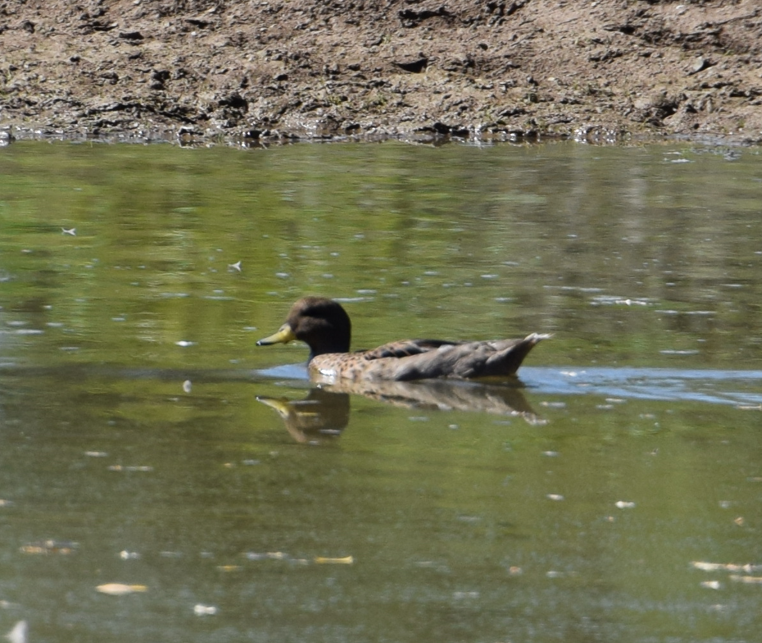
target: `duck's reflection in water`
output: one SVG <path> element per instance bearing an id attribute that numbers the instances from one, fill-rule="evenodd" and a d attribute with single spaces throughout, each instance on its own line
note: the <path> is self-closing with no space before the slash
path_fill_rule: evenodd
<path id="1" fill-rule="evenodd" d="M 299 400 L 294 400 L 284 397 L 277 397 L 258 396 L 257 400 L 276 410 L 283 420 L 287 430 L 297 442 L 313 442 L 325 438 L 339 436 L 348 423 L 350 414 L 350 402 L 348 393 L 336 393 L 317 387 L 311 389 L 306 398 Z"/>
<path id="2" fill-rule="evenodd" d="M 294 439 L 300 442 L 315 442 L 322 438 L 339 436 L 350 421 L 350 394 L 360 395 L 399 407 L 421 410 L 464 411 L 485 413 L 522 418 L 532 425 L 544 424 L 545 420 L 537 416 L 519 386 L 519 382 L 487 384 L 480 382 L 441 379 L 408 382 L 386 381 L 341 381 L 312 388 L 306 398 L 299 400 L 259 396 L 257 400 L 276 410 L 283 419 L 287 429 Z"/>

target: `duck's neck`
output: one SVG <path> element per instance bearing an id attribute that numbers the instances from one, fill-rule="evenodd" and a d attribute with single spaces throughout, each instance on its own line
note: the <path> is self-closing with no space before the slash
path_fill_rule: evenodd
<path id="1" fill-rule="evenodd" d="M 309 361 L 320 355 L 331 353 L 348 353 L 350 344 L 349 339 L 337 339 L 326 340 L 317 343 L 309 343 L 310 350 Z"/>

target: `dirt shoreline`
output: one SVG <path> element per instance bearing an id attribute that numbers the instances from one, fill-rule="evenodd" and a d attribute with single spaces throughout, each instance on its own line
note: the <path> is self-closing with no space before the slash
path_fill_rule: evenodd
<path id="1" fill-rule="evenodd" d="M 373 138 L 532 140 L 554 136 L 598 143 L 674 136 L 711 138 L 746 143 L 762 143 L 762 8 L 757 0 L 601 0 L 590 2 L 555 0 L 271 0 L 240 2 L 217 0 L 0 0 L 0 142 L 27 136 L 86 137 L 182 141 Z"/>

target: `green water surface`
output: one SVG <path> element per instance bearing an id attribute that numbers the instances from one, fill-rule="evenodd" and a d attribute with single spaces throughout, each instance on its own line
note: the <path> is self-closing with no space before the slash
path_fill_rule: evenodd
<path id="1" fill-rule="evenodd" d="M 559 144 L 531 147 L 422 147 L 395 143 L 292 146 L 249 150 L 20 142 L 0 150 L 0 635 L 25 620 L 29 641 L 534 642 L 758 641 L 762 588 L 762 163 L 759 151 L 684 145 L 614 148 Z M 409 397 L 314 391 L 299 364 L 308 354 L 303 345 L 255 348 L 255 341 L 277 329 L 293 301 L 306 293 L 340 298 L 352 317 L 356 349 L 406 337 L 485 339 L 539 332 L 554 334 L 530 354 L 517 382 L 408 390 Z M 114 596 L 96 588 L 116 582 L 133 592 Z"/>

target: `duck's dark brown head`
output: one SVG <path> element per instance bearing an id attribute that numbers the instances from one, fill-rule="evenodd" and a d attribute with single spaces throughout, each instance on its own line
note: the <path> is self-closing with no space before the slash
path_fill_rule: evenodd
<path id="1" fill-rule="evenodd" d="M 292 306 L 286 321 L 276 333 L 257 342 L 258 346 L 280 343 L 287 343 L 296 339 L 306 342 L 310 348 L 310 358 L 327 353 L 345 353 L 349 351 L 351 336 L 351 323 L 348 315 L 341 305 L 334 301 L 326 298 L 310 296 L 299 300 Z"/>

